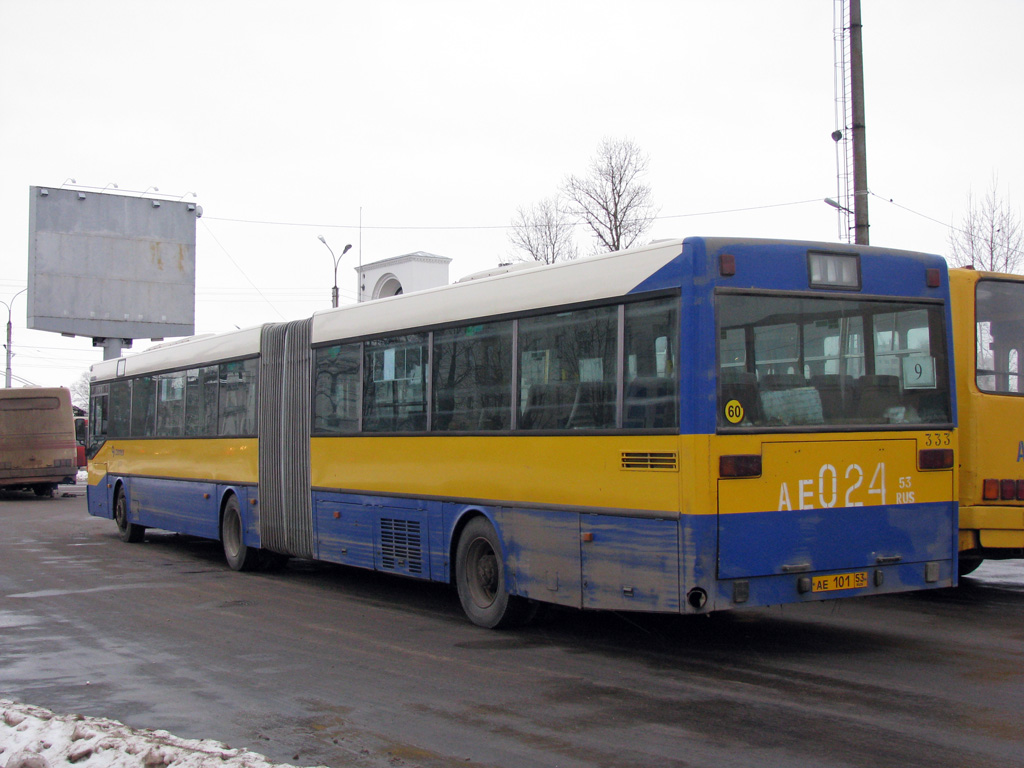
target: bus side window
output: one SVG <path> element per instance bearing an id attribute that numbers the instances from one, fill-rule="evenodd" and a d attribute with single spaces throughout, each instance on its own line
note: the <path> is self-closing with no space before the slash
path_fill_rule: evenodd
<path id="1" fill-rule="evenodd" d="M 147 376 L 133 379 L 131 393 L 131 418 L 130 433 L 132 437 L 150 437 L 154 435 L 155 430 L 156 386 L 154 377 Z"/>
<path id="2" fill-rule="evenodd" d="M 519 326 L 520 382 L 520 429 L 613 428 L 616 422 L 615 411 L 617 368 L 617 332 L 618 306 L 555 313 L 521 320 Z"/>
<path id="3" fill-rule="evenodd" d="M 218 393 L 219 370 L 218 365 L 186 370 L 185 409 L 185 435 L 191 437 L 209 437 L 217 434 Z"/>
<path id="4" fill-rule="evenodd" d="M 335 434 L 357 432 L 359 428 L 360 374 L 361 344 L 355 343 L 320 348 L 316 350 L 314 420 L 314 431 Z"/>
<path id="5" fill-rule="evenodd" d="M 435 331 L 433 346 L 433 404 L 431 429 L 435 431 L 490 431 L 508 429 L 511 417 L 512 322 L 507 321 Z"/>
<path id="6" fill-rule="evenodd" d="M 624 398 L 623 428 L 640 429 L 673 428 L 678 427 L 678 369 L 677 358 L 679 346 L 678 298 L 672 297 L 625 305 L 625 334 L 626 388 Z"/>
<path id="7" fill-rule="evenodd" d="M 256 434 L 256 402 L 259 361 L 255 358 L 219 365 L 218 426 L 217 434 L 221 436 L 243 436 Z"/>
<path id="8" fill-rule="evenodd" d="M 412 432 L 425 430 L 427 410 L 426 396 L 427 334 L 411 334 L 364 342 L 363 381 L 363 432 Z"/>
<path id="9" fill-rule="evenodd" d="M 156 434 L 161 437 L 173 437 L 182 435 L 184 423 L 185 391 L 185 374 L 182 372 L 160 375 L 157 380 L 157 423 Z"/>

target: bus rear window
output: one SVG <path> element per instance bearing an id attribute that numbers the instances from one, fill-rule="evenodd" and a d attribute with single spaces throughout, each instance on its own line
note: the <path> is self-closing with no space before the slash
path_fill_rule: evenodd
<path id="1" fill-rule="evenodd" d="M 872 301 L 789 296 L 741 295 L 723 294 L 718 297 L 718 428 L 751 428 L 873 427 L 879 425 L 949 424 L 951 415 L 944 323 L 941 305 L 891 301 Z"/>
<path id="2" fill-rule="evenodd" d="M 29 397 L 25 398 L 5 399 L 0 400 L 0 411 L 25 411 L 48 410 L 55 410 L 60 408 L 60 400 L 55 397 Z"/>

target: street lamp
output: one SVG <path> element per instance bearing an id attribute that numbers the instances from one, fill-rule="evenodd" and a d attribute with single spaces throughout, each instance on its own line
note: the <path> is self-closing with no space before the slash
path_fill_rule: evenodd
<path id="1" fill-rule="evenodd" d="M 831 198 L 825 198 L 824 201 L 828 205 L 841 211 L 852 215 L 854 212 Z"/>
<path id="2" fill-rule="evenodd" d="M 334 267 L 334 278 L 332 290 L 332 307 L 337 308 L 338 304 L 337 270 L 341 259 L 351 248 L 352 244 L 346 244 L 343 249 L 340 255 L 336 256 L 323 235 L 319 235 L 318 239 L 327 247 L 331 254 Z"/>
<path id="3" fill-rule="evenodd" d="M 15 294 L 11 299 L 9 304 L 0 300 L 0 304 L 3 304 L 8 310 L 8 319 L 6 329 L 6 364 L 5 387 L 10 389 L 12 381 L 12 370 L 11 366 L 12 354 L 12 309 L 14 300 L 19 295 L 28 290 L 25 288 Z"/>

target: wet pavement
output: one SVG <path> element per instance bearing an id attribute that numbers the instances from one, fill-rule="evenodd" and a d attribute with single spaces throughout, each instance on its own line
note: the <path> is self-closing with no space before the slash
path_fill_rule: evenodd
<path id="1" fill-rule="evenodd" d="M 954 590 L 793 606 L 690 618 L 550 610 L 537 625 L 511 633 L 476 629 L 463 616 L 454 593 L 446 587 L 301 561 L 277 573 L 237 574 L 226 569 L 218 543 L 151 531 L 143 544 L 122 544 L 112 522 L 88 517 L 81 486 L 62 487 L 56 499 L 38 499 L 30 494 L 0 493 L 0 694 L 58 711 L 114 718 L 134 727 L 163 728 L 183 738 L 212 738 L 299 765 L 560 767 L 679 766 L 811 766 L 1024 765 L 1024 562 L 986 563 Z"/>

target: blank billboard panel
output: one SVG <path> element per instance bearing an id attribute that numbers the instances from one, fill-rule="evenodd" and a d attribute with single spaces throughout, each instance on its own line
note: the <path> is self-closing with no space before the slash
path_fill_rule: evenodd
<path id="1" fill-rule="evenodd" d="M 27 322 L 29 328 L 97 338 L 141 339 L 193 335 L 195 322 L 195 252 L 197 207 L 195 203 L 43 187 L 30 187 Z"/>

